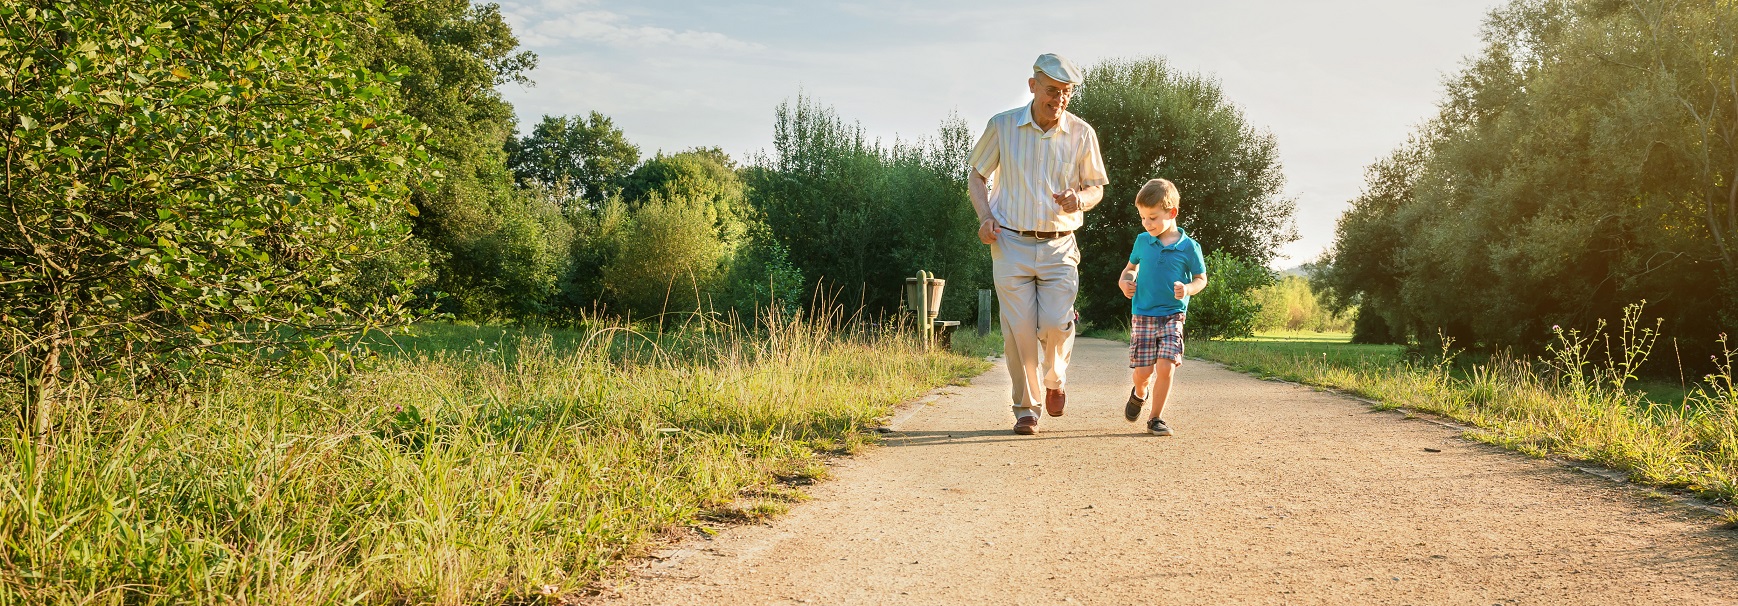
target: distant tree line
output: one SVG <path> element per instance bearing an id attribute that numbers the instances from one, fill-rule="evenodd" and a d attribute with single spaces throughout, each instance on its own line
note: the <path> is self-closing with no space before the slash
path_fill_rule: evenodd
<path id="1" fill-rule="evenodd" d="M 695 311 L 730 313 L 747 320 L 770 306 L 790 313 L 819 301 L 879 317 L 898 309 L 904 277 L 924 268 L 949 281 L 943 316 L 970 322 L 977 316 L 975 290 L 992 288 L 988 248 L 976 241 L 964 185 L 965 161 L 978 130 L 958 117 L 946 119 L 934 135 L 883 143 L 810 97 L 800 95 L 775 109 L 772 148 L 738 163 L 717 148 L 702 148 L 648 158 L 603 114 L 544 117 L 525 137 L 504 140 L 505 162 L 527 210 L 544 219 L 524 223 L 541 226 L 498 237 L 466 267 L 449 257 L 439 284 L 448 310 L 464 318 L 513 317 L 563 321 L 584 313 L 610 313 L 640 318 Z M 1274 140 L 1249 125 L 1209 78 L 1172 72 L 1159 58 L 1110 61 L 1095 67 L 1074 108 L 1099 128 L 1111 177 L 1111 202 L 1094 211 L 1080 237 L 1087 254 L 1081 308 L 1088 319 L 1108 325 L 1127 322 L 1127 304 L 1111 283 L 1140 225 L 1129 198 L 1148 177 L 1167 175 L 1186 189 L 1185 225 L 1211 249 L 1253 268 L 1265 265 L 1279 245 L 1291 240 L 1292 201 L 1279 196 L 1283 183 Z M 1212 297 L 1239 298 L 1272 279 L 1263 274 L 1248 281 L 1224 282 Z M 1253 307 L 1209 302 L 1241 326 L 1252 325 Z M 1212 325 L 1221 314 L 1202 309 Z M 1202 332 L 1231 336 L 1248 330 Z"/>
<path id="2" fill-rule="evenodd" d="M 1307 277 L 1303 275 L 1286 275 L 1269 286 L 1256 291 L 1253 298 L 1260 306 L 1261 310 L 1255 322 L 1255 331 L 1299 331 L 1344 333 L 1350 332 L 1356 312 L 1355 308 L 1335 311 L 1311 285 Z"/>
<path id="3" fill-rule="evenodd" d="M 1357 305 L 1356 339 L 1365 343 L 1433 339 L 1438 332 L 1461 343 L 1538 349 L 1552 336 L 1552 327 L 1590 327 L 1597 318 L 1617 319 L 1625 306 L 1646 299 L 1645 314 L 1664 318 L 1663 328 L 1685 354 L 1710 348 L 1716 335 L 1738 325 L 1738 76 L 1738 7 L 1728 2 L 1517 0 L 1493 12 L 1483 29 L 1484 49 L 1448 80 L 1438 113 L 1393 153 L 1367 168 L 1365 188 L 1342 218 L 1318 281 L 1340 306 Z"/>

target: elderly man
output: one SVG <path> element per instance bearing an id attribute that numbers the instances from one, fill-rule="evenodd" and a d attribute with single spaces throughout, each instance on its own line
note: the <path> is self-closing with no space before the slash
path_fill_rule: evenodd
<path id="1" fill-rule="evenodd" d="M 1072 307 L 1078 293 L 1080 252 L 1073 232 L 1082 226 L 1084 212 L 1099 204 L 1107 178 L 1094 128 L 1065 109 L 1084 76 L 1074 63 L 1051 53 L 1038 57 L 1028 82 L 1033 102 L 992 117 L 970 157 L 969 193 L 979 220 L 978 238 L 991 247 L 994 279 L 999 300 L 1006 361 L 1011 378 L 1015 434 L 1031 435 L 1037 432 L 1040 389 L 1044 395 L 1044 407 L 1051 416 L 1062 416 L 1066 402 L 1066 371 L 1074 339 L 1077 315 Z"/>

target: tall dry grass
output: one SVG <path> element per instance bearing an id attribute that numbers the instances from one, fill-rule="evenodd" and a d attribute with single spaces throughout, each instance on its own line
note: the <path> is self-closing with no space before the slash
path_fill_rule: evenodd
<path id="1" fill-rule="evenodd" d="M 1606 334 L 1603 323 L 1589 334 L 1562 330 L 1545 359 L 1535 360 L 1497 354 L 1484 363 L 1456 366 L 1450 348 L 1432 360 L 1409 360 L 1377 346 L 1322 347 L 1310 352 L 1296 345 L 1243 341 L 1190 343 L 1190 354 L 1225 363 L 1234 369 L 1340 390 L 1378 402 L 1378 408 L 1400 408 L 1436 413 L 1477 427 L 1467 436 L 1537 456 L 1561 456 L 1629 472 L 1636 482 L 1686 490 L 1727 505 L 1729 522 L 1738 519 L 1738 429 L 1738 395 L 1733 378 L 1734 351 L 1715 361 L 1719 370 L 1692 389 L 1682 402 L 1655 403 L 1633 387 L 1635 369 L 1646 359 L 1658 334 L 1638 324 L 1640 308 L 1635 306 L 1614 334 Z"/>
<path id="2" fill-rule="evenodd" d="M 905 336 L 840 333 L 835 322 L 797 320 L 754 332 L 734 326 L 691 326 L 676 335 L 648 335 L 620 325 L 595 325 L 583 331 L 519 331 L 447 325 L 425 325 L 366 368 L 313 367 L 269 379 L 237 371 L 190 393 L 76 399 L 52 441 L 37 444 L 12 429 L 0 430 L 0 604 L 402 604 L 537 603 L 583 591 L 625 557 L 643 551 L 661 532 L 776 512 L 801 495 L 788 486 L 825 474 L 819 456 L 854 449 L 891 406 L 934 387 L 982 372 L 983 360 L 923 350 Z"/>

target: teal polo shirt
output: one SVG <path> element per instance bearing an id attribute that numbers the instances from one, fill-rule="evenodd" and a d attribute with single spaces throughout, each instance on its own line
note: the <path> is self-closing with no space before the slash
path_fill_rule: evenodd
<path id="1" fill-rule="evenodd" d="M 1163 245 L 1156 237 L 1144 231 L 1137 236 L 1128 262 L 1139 267 L 1136 290 L 1132 303 L 1133 315 L 1160 317 L 1187 311 L 1189 297 L 1174 298 L 1173 282 L 1190 283 L 1194 276 L 1207 273 L 1201 247 L 1178 226 L 1177 230 L 1182 237 L 1170 246 Z"/>

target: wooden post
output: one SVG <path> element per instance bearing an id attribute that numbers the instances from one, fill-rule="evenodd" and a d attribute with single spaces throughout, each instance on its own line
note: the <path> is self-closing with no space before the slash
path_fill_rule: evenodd
<path id="1" fill-rule="evenodd" d="M 979 337 L 986 336 L 991 330 L 991 296 L 992 290 L 988 289 L 979 289 L 978 294 L 978 302 L 977 333 Z"/>
<path id="2" fill-rule="evenodd" d="M 926 350 L 932 346 L 933 327 L 931 318 L 928 311 L 930 305 L 928 284 L 933 275 L 926 271 L 921 270 L 916 274 L 918 293 L 916 314 L 920 336 Z"/>

